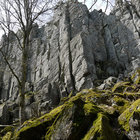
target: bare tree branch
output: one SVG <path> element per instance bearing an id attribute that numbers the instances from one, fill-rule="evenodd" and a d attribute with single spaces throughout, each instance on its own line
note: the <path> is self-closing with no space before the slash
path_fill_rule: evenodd
<path id="1" fill-rule="evenodd" d="M 12 66 L 8 60 L 6 55 L 3 52 L 1 48 L 0 51 L 4 59 L 10 70 L 14 76 L 17 80 L 19 84 L 19 90 L 21 99 L 20 102 L 20 109 L 19 113 L 20 123 L 23 123 L 25 120 L 24 111 L 25 107 L 24 103 L 25 95 L 25 84 L 27 80 L 27 76 L 28 58 L 28 52 L 30 45 L 30 35 L 34 26 L 35 22 L 35 21 L 39 20 L 39 17 L 45 13 L 50 10 L 52 10 L 52 6 L 49 4 L 53 1 L 51 0 L 2 0 L 2 2 L 0 4 L 1 13 L 3 14 L 3 10 L 5 12 L 3 16 L 1 16 L 0 23 L 1 28 L 8 36 L 8 46 L 10 43 L 9 41 L 10 37 L 10 33 L 11 33 L 15 36 L 17 41 L 18 41 L 18 45 L 13 47 L 17 47 L 20 46 L 21 54 L 20 59 L 21 57 L 21 72 L 20 70 L 21 75 L 20 77 L 18 76 L 12 67 Z M 20 30 L 22 34 L 22 41 L 19 35 L 16 33 L 12 27 L 14 27 Z"/>
<path id="2" fill-rule="evenodd" d="M 12 67 L 10 63 L 6 57 L 6 56 L 3 52 L 1 47 L 0 50 L 0 51 L 4 59 L 10 70 L 17 80 L 20 86 L 21 86 L 21 82 L 19 78 L 16 74 L 16 73 Z"/>
<path id="3" fill-rule="evenodd" d="M 94 1 L 90 8 L 89 9 L 90 11 L 93 7 L 97 2 L 97 0 L 94 0 Z"/>

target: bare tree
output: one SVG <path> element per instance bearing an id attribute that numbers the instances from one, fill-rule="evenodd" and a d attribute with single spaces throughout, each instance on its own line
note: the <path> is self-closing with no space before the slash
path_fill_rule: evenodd
<path id="1" fill-rule="evenodd" d="M 25 120 L 26 119 L 25 116 L 25 85 L 27 78 L 27 69 L 28 55 L 28 51 L 30 44 L 30 35 L 33 27 L 36 21 L 39 20 L 42 15 L 52 9 L 53 0 L 1 0 L 0 9 L 1 14 L 0 21 L 0 26 L 3 31 L 7 34 L 7 41 L 6 46 L 10 45 L 9 44 L 10 39 L 9 36 L 11 32 L 16 38 L 18 42 L 19 49 L 21 49 L 21 76 L 18 75 L 10 63 L 6 55 L 3 50 L 4 44 L 2 47 L 1 45 L 0 51 L 4 59 L 10 70 L 16 79 L 17 79 L 19 87 L 18 86 L 20 98 L 20 106 L 19 115 L 20 123 L 22 124 Z M 15 30 L 18 30 L 16 29 L 20 29 L 22 34 L 22 39 L 16 34 Z"/>

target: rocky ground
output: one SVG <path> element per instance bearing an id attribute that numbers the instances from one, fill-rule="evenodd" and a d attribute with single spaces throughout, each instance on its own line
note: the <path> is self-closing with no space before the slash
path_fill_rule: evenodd
<path id="1" fill-rule="evenodd" d="M 45 114 L 40 117 L 31 119 L 26 121 L 22 126 L 8 126 L 1 130 L 0 134 L 2 140 L 63 140 L 122 140 L 140 140 L 140 70 L 137 70 L 131 77 L 127 78 L 122 81 L 117 81 L 117 79 L 113 77 L 108 78 L 102 85 L 97 87 L 93 89 L 85 89 L 78 93 L 74 96 L 71 94 L 67 97 L 61 99 L 59 106 L 53 109 L 48 113 Z"/>

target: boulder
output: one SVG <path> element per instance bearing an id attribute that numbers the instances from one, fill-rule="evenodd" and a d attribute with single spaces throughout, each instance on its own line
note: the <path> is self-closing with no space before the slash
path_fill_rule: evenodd
<path id="1" fill-rule="evenodd" d="M 101 90 L 105 89 L 109 89 L 114 86 L 117 81 L 117 78 L 115 77 L 111 77 L 107 78 L 106 80 L 104 80 L 103 84 L 101 84 L 100 86 L 96 87 Z"/>
<path id="2" fill-rule="evenodd" d="M 119 116 L 118 120 L 120 124 L 126 132 L 129 138 L 135 140 L 136 140 L 140 139 L 140 99 L 137 100 L 127 109 Z"/>

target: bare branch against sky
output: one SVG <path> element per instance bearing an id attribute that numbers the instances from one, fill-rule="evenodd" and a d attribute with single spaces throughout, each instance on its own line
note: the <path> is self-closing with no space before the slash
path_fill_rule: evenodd
<path id="1" fill-rule="evenodd" d="M 8 23 L 8 19 L 9 20 L 9 25 L 12 27 L 9 27 L 16 30 L 18 29 L 20 25 L 18 25 L 18 21 L 21 20 L 21 22 L 25 21 L 26 23 L 26 18 L 30 18 L 28 17 L 27 17 L 21 13 L 20 12 L 19 14 L 15 8 L 15 4 L 16 5 L 18 9 L 23 9 L 22 0 L 15 0 L 17 1 L 8 0 L 8 3 L 5 3 L 5 0 L 1 0 L 1 4 L 3 4 L 3 8 L 8 9 L 9 9 L 9 11 L 7 10 L 5 11 L 10 13 L 8 14 L 12 15 L 7 17 L 8 13 L 6 13 L 0 7 L 0 21 L 6 21 L 4 22 Z M 41 25 L 48 21 L 50 18 L 52 14 L 51 9 L 51 7 L 55 5 L 59 0 L 57 0 L 52 3 L 51 4 L 49 0 L 47 5 L 45 5 L 44 5 L 44 9 L 46 9 L 46 6 L 48 7 L 49 4 L 50 10 L 51 11 L 47 10 L 47 16 L 44 14 L 39 17 L 39 19 L 37 14 L 40 9 L 43 5 L 43 3 L 41 3 L 40 4 L 40 0 L 31 0 L 30 4 L 33 6 L 31 7 L 33 7 L 31 12 L 33 13 L 32 15 L 34 18 L 34 20 L 38 19 L 39 20 L 35 22 L 37 22 Z M 115 0 L 79 0 L 77 1 L 85 3 L 90 10 L 97 9 L 97 10 L 101 9 L 108 14 L 109 14 L 113 6 L 114 6 Z M 0 39 L 2 35 L 8 31 L 0 22 Z M 12 25 L 10 22 L 10 20 L 15 21 Z M 21 16 L 22 14 L 22 19 L 17 18 L 20 16 Z M 44 0 L 44 3 L 46 3 L 46 1 Z M 10 18 L 8 17 L 12 18 L 13 19 L 9 19 Z M 20 11 L 23 12 L 24 14 L 24 11 Z M 19 2 L 20 4 L 20 5 L 18 4 Z M 38 1 L 37 3 L 35 2 Z"/>
<path id="2" fill-rule="evenodd" d="M 78 0 L 81 2 L 85 3 L 87 5 L 88 9 L 92 10 L 95 9 L 99 10 L 102 9 L 102 11 L 103 11 L 107 14 L 109 14 L 111 10 L 115 4 L 115 0 Z"/>

